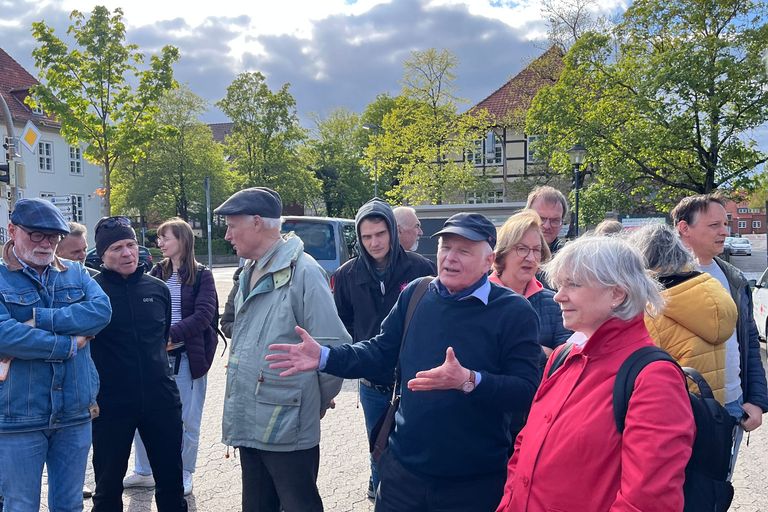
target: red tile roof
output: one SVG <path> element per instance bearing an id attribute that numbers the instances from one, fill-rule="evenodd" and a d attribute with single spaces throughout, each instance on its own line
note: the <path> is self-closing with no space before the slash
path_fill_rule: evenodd
<path id="1" fill-rule="evenodd" d="M 498 124 L 508 124 L 509 120 L 526 112 L 539 89 L 546 85 L 555 84 L 563 67 L 563 52 L 558 46 L 552 47 L 494 92 L 469 110 L 473 111 L 479 109 L 486 109 Z"/>
<path id="2" fill-rule="evenodd" d="M 40 83 L 0 47 L 0 91 L 8 106 L 12 117 L 16 125 L 24 125 L 30 118 L 37 126 L 59 128 L 60 126 L 53 118 L 46 115 L 34 114 L 28 106 L 24 104 L 24 99 L 28 96 L 29 88 Z M 3 117 L 2 109 L 0 109 L 0 117 Z"/>

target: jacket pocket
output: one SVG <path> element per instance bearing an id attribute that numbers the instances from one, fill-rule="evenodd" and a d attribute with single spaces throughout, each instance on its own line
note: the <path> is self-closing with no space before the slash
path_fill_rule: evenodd
<path id="1" fill-rule="evenodd" d="M 256 393 L 256 404 L 255 413 L 258 436 L 261 442 L 268 444 L 287 444 L 296 442 L 300 425 L 300 416 L 302 392 L 301 388 L 293 388 L 277 386 L 259 386 Z"/>
<path id="2" fill-rule="evenodd" d="M 73 285 L 64 285 L 62 286 L 58 286 L 54 291 L 54 307 L 59 306 L 65 306 L 82 301 L 84 297 L 84 292 L 81 286 Z"/>
<path id="3" fill-rule="evenodd" d="M 21 290 L 6 290 L 0 291 L 11 317 L 21 322 L 28 321 L 32 316 L 32 309 L 40 304 L 40 297 L 37 291 L 33 289 L 23 289 Z"/>

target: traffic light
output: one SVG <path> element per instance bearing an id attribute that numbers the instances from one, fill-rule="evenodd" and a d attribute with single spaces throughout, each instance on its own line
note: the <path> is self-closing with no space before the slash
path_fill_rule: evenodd
<path id="1" fill-rule="evenodd" d="M 9 183 L 10 183 L 10 163 L 6 162 L 8 163 L 2 164 L 0 164 L 0 182 Z"/>

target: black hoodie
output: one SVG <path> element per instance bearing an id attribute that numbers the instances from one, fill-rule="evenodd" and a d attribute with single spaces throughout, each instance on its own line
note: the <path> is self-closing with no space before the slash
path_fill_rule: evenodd
<path id="1" fill-rule="evenodd" d="M 339 315 L 354 341 L 367 340 L 378 334 L 383 320 L 390 312 L 401 292 L 411 281 L 427 275 L 435 275 L 435 268 L 431 261 L 416 253 L 405 251 L 399 244 L 395 217 L 390 206 L 380 199 L 374 198 L 363 205 L 358 211 L 355 218 L 358 244 L 360 255 L 348 261 L 333 274 L 331 282 L 334 292 L 334 298 Z M 360 234 L 360 222 L 372 216 L 383 217 L 386 221 L 390 236 L 390 250 L 386 268 L 382 271 L 377 272 L 375 262 L 362 245 Z M 391 385 L 391 376 L 382 376 L 378 384 Z"/>

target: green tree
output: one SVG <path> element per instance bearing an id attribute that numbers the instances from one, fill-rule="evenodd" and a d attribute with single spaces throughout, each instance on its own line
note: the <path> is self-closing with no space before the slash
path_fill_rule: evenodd
<path id="1" fill-rule="evenodd" d="M 336 109 L 325 120 L 315 119 L 315 127 L 304 148 L 304 157 L 307 167 L 313 171 L 322 184 L 322 194 L 328 216 L 353 217 L 357 210 L 372 194 L 371 181 L 361 166 L 360 161 L 367 138 L 367 131 L 362 129 L 359 116 L 344 109 Z"/>
<path id="2" fill-rule="evenodd" d="M 318 196 L 320 192 L 320 182 L 311 171 L 300 165 L 298 148 L 305 135 L 298 122 L 295 100 L 289 91 L 289 84 L 285 84 L 276 92 L 270 90 L 262 73 L 245 72 L 237 76 L 227 89 L 226 96 L 216 104 L 233 121 L 233 131 L 225 140 L 226 149 L 233 161 L 233 167 L 238 177 L 236 185 L 240 187 L 267 186 L 279 192 L 287 205 L 293 202 L 303 203 Z"/>
<path id="3" fill-rule="evenodd" d="M 683 195 L 708 192 L 721 187 L 750 186 L 752 172 L 768 159 L 768 154 L 758 149 L 750 131 L 768 121 L 768 93 L 765 70 L 760 63 L 761 53 L 768 45 L 768 6 L 761 0 L 638 0 L 627 10 L 614 35 L 590 33 L 583 35 L 565 56 L 565 66 L 557 84 L 540 90 L 528 114 L 526 132 L 546 135 L 538 152 L 565 175 L 571 171 L 563 152 L 579 140 L 589 148 L 588 160 L 598 165 L 594 180 L 604 190 L 615 190 L 614 202 L 622 196 L 640 207 L 665 210 Z"/>
<path id="4" fill-rule="evenodd" d="M 119 168 L 115 174 L 115 205 L 125 210 L 135 207 L 141 214 L 157 220 L 177 215 L 187 221 L 193 216 L 205 221 L 204 180 L 207 175 L 211 180 L 212 203 L 221 202 L 230 191 L 228 184 L 231 178 L 221 145 L 213 140 L 210 128 L 198 120 L 207 108 L 206 102 L 184 86 L 166 93 L 159 102 L 159 110 L 156 121 L 159 125 L 171 127 L 146 148 L 142 160 Z"/>
<path id="5" fill-rule="evenodd" d="M 396 203 L 438 203 L 460 197 L 465 193 L 482 187 L 482 180 L 475 175 L 474 166 L 462 156 L 469 150 L 474 148 L 474 141 L 482 138 L 491 124 L 486 111 L 458 114 L 457 99 L 454 95 L 454 69 L 457 64 L 456 58 L 446 50 L 429 49 L 425 51 L 415 51 L 405 63 L 402 94 L 395 99 L 395 105 L 383 117 L 380 130 L 372 134 L 362 162 L 371 169 L 377 168 L 388 197 Z"/>
<path id="6" fill-rule="evenodd" d="M 106 7 L 96 6 L 88 17 L 78 11 L 73 11 L 70 16 L 72 23 L 67 32 L 73 39 L 76 47 L 72 49 L 43 21 L 33 23 L 33 35 L 39 45 L 32 51 L 36 66 L 39 70 L 43 83 L 32 88 L 28 102 L 32 105 L 39 105 L 61 123 L 61 135 L 71 144 L 86 143 L 84 156 L 90 161 L 104 167 L 105 211 L 111 211 L 111 179 L 114 168 L 122 160 L 134 161 L 140 159 L 146 143 L 157 136 L 159 127 L 155 121 L 156 103 L 164 92 L 174 87 L 172 66 L 179 57 L 178 49 L 171 46 L 164 46 L 159 55 L 152 55 L 148 68 L 139 70 L 145 58 L 136 45 L 125 43 L 125 27 L 122 21 L 123 13 L 118 7 L 112 14 Z"/>

